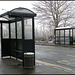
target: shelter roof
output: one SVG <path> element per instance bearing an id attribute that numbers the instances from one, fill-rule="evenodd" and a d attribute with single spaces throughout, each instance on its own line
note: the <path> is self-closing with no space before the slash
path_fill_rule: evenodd
<path id="1" fill-rule="evenodd" d="M 65 27 L 58 27 L 54 29 L 66 29 L 75 28 L 75 26 L 67 26 Z"/>
<path id="2" fill-rule="evenodd" d="M 10 21 L 14 20 L 17 16 L 18 18 L 27 17 L 33 17 L 37 15 L 32 11 L 26 8 L 19 7 L 19 8 L 12 9 L 11 11 L 8 11 L 0 15 L 1 18 L 3 18 L 1 17 L 5 18 Z M 1 19 L 0 20 L 1 22 Z"/>

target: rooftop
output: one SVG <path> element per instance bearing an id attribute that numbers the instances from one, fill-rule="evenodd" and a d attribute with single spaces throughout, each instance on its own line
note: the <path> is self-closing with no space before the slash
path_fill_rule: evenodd
<path id="1" fill-rule="evenodd" d="M 75 26 L 67 26 L 65 27 L 58 27 L 54 29 L 64 29 L 75 28 Z"/>
<path id="2" fill-rule="evenodd" d="M 29 18 L 36 16 L 36 14 L 32 11 L 26 8 L 19 7 L 19 8 L 12 9 L 11 11 L 8 11 L 0 15 L 1 19 L 0 17 L 0 21 L 10 21 L 15 20 L 16 17 L 20 18 L 25 17 L 31 17 Z M 5 19 L 2 19 L 3 18 Z"/>

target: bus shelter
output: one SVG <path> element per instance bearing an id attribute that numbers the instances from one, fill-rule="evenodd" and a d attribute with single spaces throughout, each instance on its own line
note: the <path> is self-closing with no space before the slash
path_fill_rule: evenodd
<path id="1" fill-rule="evenodd" d="M 68 26 L 66 27 L 61 27 L 55 28 L 55 44 L 58 45 L 75 45 L 75 27 L 73 26 L 69 26 L 71 27 Z"/>
<path id="2" fill-rule="evenodd" d="M 36 15 L 34 12 L 26 8 L 19 7 L 19 8 L 12 9 L 11 11 L 8 11 L 0 15 L 1 32 L 1 56 L 2 58 L 8 56 L 12 57 L 10 56 L 12 56 L 16 58 L 16 59 L 18 58 L 22 60 L 23 62 L 23 67 L 24 65 L 24 53 L 29 52 L 33 52 L 34 54 L 34 60 L 35 58 L 35 41 L 34 37 L 35 39 L 34 34 L 34 18 Z M 35 59 L 34 61 L 34 66 L 35 64 Z"/>

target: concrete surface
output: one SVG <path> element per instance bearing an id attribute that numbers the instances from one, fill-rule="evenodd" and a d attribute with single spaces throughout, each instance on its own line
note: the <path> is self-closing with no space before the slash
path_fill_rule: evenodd
<path id="1" fill-rule="evenodd" d="M 37 61 L 36 62 L 35 68 L 33 69 L 28 69 L 28 70 L 23 68 L 21 62 L 11 58 L 12 59 L 8 58 L 3 58 L 1 59 L 0 57 L 0 74 L 71 74 L 71 71 L 70 73 L 60 69 L 58 69 L 54 67 L 47 65 L 45 65 Z"/>
<path id="2" fill-rule="evenodd" d="M 56 44 L 55 46 L 55 43 L 51 43 L 45 42 L 35 42 L 36 45 L 40 45 L 47 46 L 54 46 L 63 47 L 74 48 L 75 48 L 75 45 L 58 45 Z"/>
<path id="3" fill-rule="evenodd" d="M 22 63 L 19 61 L 12 58 L 11 59 L 7 57 L 6 58 L 2 58 L 1 60 L 1 50 L 0 52 L 0 74 L 72 74 L 72 72 L 65 70 L 62 69 L 58 67 L 53 66 L 49 65 L 51 64 L 49 63 L 42 62 L 36 59 L 36 64 L 34 69 L 28 69 L 30 70 L 25 69 L 22 67 Z"/>

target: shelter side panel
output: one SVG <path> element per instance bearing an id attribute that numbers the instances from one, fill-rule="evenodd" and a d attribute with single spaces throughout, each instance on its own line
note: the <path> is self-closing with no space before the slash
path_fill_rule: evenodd
<path id="1" fill-rule="evenodd" d="M 2 57 L 5 56 L 10 56 L 10 40 L 8 39 L 2 39 L 2 51 L 1 49 L 2 53 Z"/>
<path id="2" fill-rule="evenodd" d="M 24 40 L 23 43 L 23 51 L 26 52 L 34 52 L 34 41 L 32 40 Z"/>

